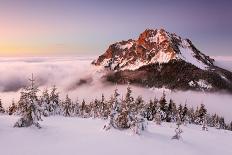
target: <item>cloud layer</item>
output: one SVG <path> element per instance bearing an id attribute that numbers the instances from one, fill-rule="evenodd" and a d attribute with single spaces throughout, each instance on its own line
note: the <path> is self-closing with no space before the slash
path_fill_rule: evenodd
<path id="1" fill-rule="evenodd" d="M 91 65 L 92 58 L 81 58 L 75 57 L 73 58 L 3 58 L 0 59 L 0 97 L 7 108 L 13 99 L 17 101 L 19 97 L 21 88 L 29 84 L 28 80 L 32 73 L 35 75 L 37 84 L 39 85 L 40 89 L 49 88 L 53 85 L 56 85 L 61 93 L 61 99 L 67 94 L 74 100 L 78 99 L 80 100 L 84 99 L 90 101 L 95 98 L 100 98 L 103 92 L 108 99 L 117 86 L 122 97 L 125 94 L 127 85 L 118 85 L 116 86 L 112 84 L 104 82 L 101 78 L 102 75 L 97 68 Z M 211 113 L 216 112 L 230 120 L 232 120 L 232 115 L 231 111 L 232 107 L 232 95 L 224 94 L 214 94 L 191 92 L 192 91 L 182 92 L 173 92 L 166 90 L 168 99 L 173 98 L 178 103 L 184 104 L 185 102 L 189 105 L 195 107 L 203 103 L 205 104 Z M 151 89 L 132 86 L 134 96 L 142 96 L 146 100 L 152 99 L 155 97 L 159 98 L 162 95 L 163 89 Z M 218 65 L 231 69 L 232 67 L 232 61 L 217 61 Z"/>

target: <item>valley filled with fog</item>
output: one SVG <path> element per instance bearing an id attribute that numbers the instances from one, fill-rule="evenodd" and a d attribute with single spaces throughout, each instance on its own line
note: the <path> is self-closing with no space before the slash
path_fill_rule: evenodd
<path id="1" fill-rule="evenodd" d="M 102 93 L 108 98 L 110 97 L 114 89 L 118 87 L 121 96 L 125 95 L 127 85 L 117 85 L 106 82 L 101 78 L 104 73 L 98 68 L 90 64 L 95 57 L 66 57 L 62 58 L 0 58 L 0 97 L 5 107 L 9 106 L 13 100 L 17 102 L 20 95 L 20 89 L 28 85 L 32 72 L 34 75 L 38 86 L 41 91 L 46 88 L 49 88 L 56 84 L 62 100 L 67 93 L 73 101 L 86 99 L 84 100 L 90 101 L 96 98 L 100 98 Z M 154 97 L 160 98 L 164 90 L 165 91 L 168 99 L 171 98 L 178 104 L 187 104 L 194 107 L 198 106 L 202 103 L 204 103 L 209 111 L 209 113 L 217 113 L 225 117 L 226 120 L 232 120 L 232 115 L 231 111 L 232 107 L 232 94 L 215 93 L 193 92 L 189 91 L 183 92 L 179 91 L 177 92 L 173 92 L 169 90 L 163 89 L 144 88 L 136 86 L 132 86 L 133 94 L 135 97 L 142 96 L 144 100 L 154 99 Z M 228 70 L 232 71 L 232 59 L 218 59 L 215 64 Z"/>

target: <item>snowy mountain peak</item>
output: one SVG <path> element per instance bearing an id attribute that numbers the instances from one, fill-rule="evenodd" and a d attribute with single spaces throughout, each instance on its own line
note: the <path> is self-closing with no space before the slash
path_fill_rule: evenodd
<path id="1" fill-rule="evenodd" d="M 118 42 L 114 44 L 110 45 L 106 52 L 93 62 L 95 65 L 107 67 L 113 70 L 135 70 L 141 67 L 146 65 L 159 63 L 160 64 L 167 63 L 173 60 L 181 60 L 191 64 L 199 68 L 204 70 L 213 65 L 213 61 L 210 57 L 205 55 L 198 50 L 192 43 L 189 39 L 183 39 L 175 34 L 170 33 L 163 29 L 147 29 L 140 34 L 138 40 L 132 40 L 132 39 L 125 41 Z"/>
<path id="2" fill-rule="evenodd" d="M 171 40 L 170 39 L 170 35 L 163 29 L 147 29 L 141 34 L 140 35 L 138 41 L 141 42 L 154 43 L 159 44 L 163 42 Z"/>

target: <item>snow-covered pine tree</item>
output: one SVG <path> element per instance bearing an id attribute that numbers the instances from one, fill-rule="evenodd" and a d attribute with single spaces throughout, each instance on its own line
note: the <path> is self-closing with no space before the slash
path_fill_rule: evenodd
<path id="1" fill-rule="evenodd" d="M 72 102 L 68 95 L 66 95 L 66 97 L 63 103 L 63 107 L 62 110 L 63 108 L 62 112 L 63 110 L 63 115 L 67 117 L 70 117 L 72 113 L 72 108 L 71 110 L 72 104 Z"/>
<path id="2" fill-rule="evenodd" d="M 100 104 L 100 114 L 102 119 L 107 119 L 109 114 L 109 109 L 106 102 L 104 94 L 102 94 Z"/>
<path id="3" fill-rule="evenodd" d="M 75 102 L 74 107 L 74 111 L 73 116 L 80 116 L 80 106 L 78 98 Z"/>
<path id="4" fill-rule="evenodd" d="M 151 99 L 148 104 L 145 105 L 145 117 L 146 117 L 148 121 L 152 121 L 155 117 L 156 111 L 158 105 L 158 101 L 156 98 L 152 101 Z"/>
<path id="5" fill-rule="evenodd" d="M 147 123 L 145 117 L 144 101 L 143 98 L 140 96 L 138 96 L 135 101 L 134 106 L 135 104 L 135 108 L 134 108 L 136 113 L 135 116 L 135 124 L 134 133 L 139 134 L 141 134 L 142 131 L 146 130 L 147 126 Z"/>
<path id="6" fill-rule="evenodd" d="M 42 121 L 41 115 L 42 111 L 40 106 L 38 96 L 37 97 L 38 88 L 35 84 L 35 80 L 32 73 L 32 78 L 28 80 L 32 81 L 31 82 L 31 85 L 25 88 L 21 93 L 21 94 L 19 102 L 19 109 L 20 113 L 22 116 L 14 125 L 14 127 L 25 127 L 34 126 L 38 128 L 41 128 L 39 122 L 40 121 Z"/>
<path id="7" fill-rule="evenodd" d="M 80 107 L 80 116 L 84 118 L 85 116 L 85 108 L 86 110 L 85 106 L 86 108 L 86 103 L 84 99 L 83 100 Z"/>
<path id="8" fill-rule="evenodd" d="M 144 101 L 142 97 L 143 96 L 138 96 L 135 100 L 134 105 L 135 103 L 135 111 L 136 111 L 140 112 L 139 111 L 143 112 L 143 116 L 145 119 L 144 115 L 145 111 L 144 106 L 145 108 L 144 103 Z"/>
<path id="9" fill-rule="evenodd" d="M 226 124 L 225 123 L 224 117 L 220 117 L 219 119 L 219 123 L 220 129 L 225 129 Z"/>
<path id="10" fill-rule="evenodd" d="M 202 123 L 202 130 L 204 131 L 208 131 L 207 122 L 206 115 Z"/>
<path id="11" fill-rule="evenodd" d="M 17 109 L 17 107 L 14 100 L 12 100 L 12 104 L 10 106 L 8 110 L 9 115 L 14 115 L 12 114 L 16 113 Z"/>
<path id="12" fill-rule="evenodd" d="M 182 121 L 183 115 L 183 108 L 182 104 L 179 104 L 178 109 L 178 115 L 179 119 L 178 117 L 179 121 L 183 122 Z"/>
<path id="13" fill-rule="evenodd" d="M 151 99 L 148 104 L 145 105 L 145 116 L 147 120 L 151 121 L 155 118 L 154 117 L 152 109 L 153 102 Z"/>
<path id="14" fill-rule="evenodd" d="M 180 127 L 181 123 L 180 118 L 177 122 L 176 126 L 177 124 L 177 126 L 175 130 L 175 135 L 171 138 L 174 139 L 178 140 L 182 138 L 181 135 L 183 132 L 183 131 Z"/>
<path id="15" fill-rule="evenodd" d="M 93 118 L 99 118 L 100 116 L 100 106 L 101 102 L 97 99 L 96 98 L 92 104 L 91 103 L 92 109 L 91 107 L 92 114 L 91 114 Z"/>
<path id="16" fill-rule="evenodd" d="M 43 111 L 43 115 L 46 117 L 51 115 L 52 109 L 50 103 L 50 98 L 49 93 L 47 87 L 42 93 L 41 98 L 40 96 L 40 101 Z"/>
<path id="17" fill-rule="evenodd" d="M 127 127 L 125 124 L 123 127 L 125 130 L 128 126 L 135 134 L 142 134 L 140 133 L 146 129 L 146 124 L 143 114 L 144 116 L 144 111 L 142 111 L 143 105 L 143 101 L 142 97 L 138 97 L 135 101 L 132 95 L 132 90 L 130 86 L 128 84 L 126 96 L 124 101 L 123 101 L 125 105 L 123 109 L 122 110 L 124 113 L 124 118 L 126 123 L 127 121 Z"/>
<path id="18" fill-rule="evenodd" d="M 207 109 L 206 109 L 204 104 L 201 104 L 200 107 L 198 114 L 199 123 L 202 125 L 205 119 L 207 113 Z"/>
<path id="19" fill-rule="evenodd" d="M 232 120 L 229 125 L 228 130 L 232 131 Z"/>
<path id="20" fill-rule="evenodd" d="M 132 122 L 131 127 L 130 127 L 135 134 L 139 134 L 140 135 L 142 131 L 146 130 L 147 126 L 146 120 L 144 118 L 141 113 L 139 113 L 135 115 L 135 118 Z"/>
<path id="21" fill-rule="evenodd" d="M 163 94 L 160 100 L 159 101 L 160 110 L 162 111 L 163 115 L 161 117 L 162 121 L 165 120 L 166 120 L 167 112 L 167 108 L 168 110 L 167 104 L 166 95 L 164 91 L 163 90 Z"/>
<path id="22" fill-rule="evenodd" d="M 171 98 L 168 105 L 167 114 L 166 121 L 169 122 L 176 122 L 176 121 L 177 117 L 176 119 L 177 115 L 176 117 L 177 113 L 176 105 L 172 99 Z"/>
<path id="23" fill-rule="evenodd" d="M 50 97 L 49 96 L 50 100 L 50 110 L 52 115 L 57 115 L 61 114 L 61 105 L 60 105 L 61 103 L 59 97 L 59 92 L 57 92 L 57 87 L 54 85 L 51 90 Z"/>
<path id="24" fill-rule="evenodd" d="M 104 127 L 105 130 L 109 130 L 111 127 L 118 128 L 117 124 L 116 126 L 116 121 L 115 123 L 117 116 L 118 118 L 118 112 L 119 114 L 120 107 L 119 103 L 118 98 L 120 95 L 118 92 L 118 89 L 116 89 L 114 90 L 114 94 L 111 98 L 112 106 L 110 112 L 109 119 L 109 123 L 107 123 Z"/>
<path id="25" fill-rule="evenodd" d="M 155 119 L 154 119 L 156 124 L 159 125 L 161 125 L 162 119 L 162 112 L 164 111 L 161 111 L 160 107 L 157 107 L 156 114 L 155 115 Z"/>
<path id="26" fill-rule="evenodd" d="M 2 105 L 2 100 L 0 98 L 0 113 L 5 113 L 5 110 Z"/>
<path id="27" fill-rule="evenodd" d="M 194 123 L 195 117 L 195 112 L 193 107 L 190 107 L 188 111 L 188 114 L 187 114 L 189 118 L 189 122 L 190 124 Z"/>
<path id="28" fill-rule="evenodd" d="M 116 124 L 119 128 L 124 129 L 131 128 L 136 125 L 135 122 L 135 114 L 136 116 L 135 109 L 134 98 L 132 96 L 132 91 L 130 86 L 128 85 L 126 94 L 125 99 L 123 99 L 121 100 L 122 104 L 120 105 L 122 105 L 120 111 L 118 111 L 118 115 L 116 119 Z"/>
<path id="29" fill-rule="evenodd" d="M 188 109 L 186 103 L 183 109 L 182 116 L 182 118 L 181 119 L 184 124 L 184 125 L 188 124 L 190 119 L 189 118 L 188 113 Z"/>
<path id="30" fill-rule="evenodd" d="M 215 125 L 216 129 L 220 129 L 220 117 L 216 114 L 215 113 L 214 123 L 214 127 Z"/>

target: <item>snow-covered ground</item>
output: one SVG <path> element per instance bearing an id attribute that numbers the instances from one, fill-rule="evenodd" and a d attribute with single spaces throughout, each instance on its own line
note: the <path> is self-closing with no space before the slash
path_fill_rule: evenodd
<path id="1" fill-rule="evenodd" d="M 218 130 L 213 128 L 209 128 L 209 131 L 202 131 L 200 126 L 193 125 L 181 126 L 184 132 L 182 135 L 183 140 L 171 140 L 171 138 L 174 134 L 175 124 L 165 123 L 159 126 L 152 122 L 149 121 L 148 130 L 139 136 L 134 134 L 129 130 L 121 131 L 113 129 L 105 132 L 102 128 L 106 122 L 102 120 L 94 119 L 69 118 L 63 117 L 53 117 L 45 118 L 41 123 L 43 129 L 29 128 L 12 128 L 18 117 L 14 116 L 0 115 L 0 155 L 71 155 L 75 154 L 88 155 L 125 155 L 123 154 L 132 155 L 181 155 L 232 155 L 232 131 Z"/>

